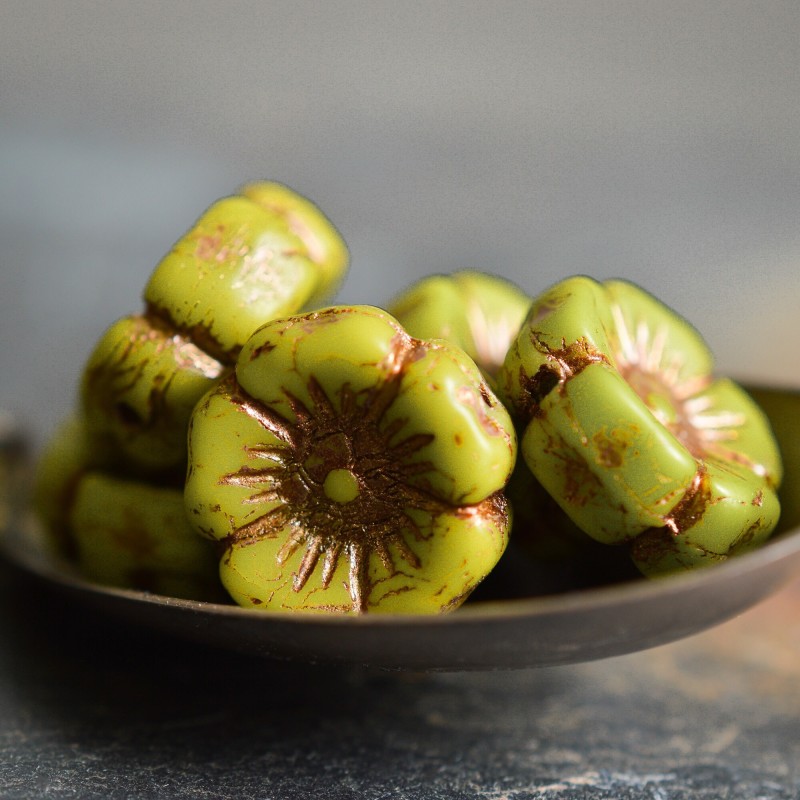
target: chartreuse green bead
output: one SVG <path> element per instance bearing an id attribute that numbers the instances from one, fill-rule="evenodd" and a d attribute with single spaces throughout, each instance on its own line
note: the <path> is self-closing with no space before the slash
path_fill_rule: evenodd
<path id="1" fill-rule="evenodd" d="M 566 382 L 562 390 L 551 392 L 540 402 L 540 415 L 527 426 L 521 440 L 521 450 L 529 467 L 552 496 L 556 497 L 575 522 L 593 538 L 608 544 L 623 543 L 648 527 L 662 524 L 663 517 L 680 501 L 695 475 L 696 463 L 691 455 L 628 388 L 620 375 L 604 364 L 592 364 Z"/>
<path id="2" fill-rule="evenodd" d="M 390 315 L 369 306 L 331 308 L 269 323 L 255 332 L 241 351 L 234 373 L 203 399 L 192 416 L 189 441 L 190 464 L 185 491 L 188 516 L 199 532 L 222 542 L 227 549 L 219 567 L 223 583 L 238 604 L 262 609 L 349 612 L 433 613 L 456 607 L 494 566 L 505 548 L 510 519 L 502 491 L 514 465 L 516 444 L 512 423 L 467 356 L 447 343 L 412 339 Z"/>
<path id="3" fill-rule="evenodd" d="M 151 484 L 119 475 L 119 455 L 113 448 L 105 449 L 89 432 L 84 418 L 76 414 L 62 422 L 48 443 L 37 463 L 32 502 L 34 512 L 40 521 L 45 543 L 55 555 L 69 559 L 90 580 L 111 586 L 152 591 L 162 594 L 197 599 L 218 600 L 224 597 L 217 574 L 217 557 L 211 545 L 198 537 L 186 519 L 181 488 Z"/>
<path id="4" fill-rule="evenodd" d="M 247 184 L 241 188 L 239 193 L 269 210 L 273 214 L 285 220 L 289 230 L 302 240 L 309 257 L 318 268 L 317 287 L 305 305 L 311 307 L 329 300 L 335 293 L 345 276 L 349 261 L 349 254 L 343 239 L 330 221 L 317 206 L 282 183 L 261 181 Z"/>
<path id="5" fill-rule="evenodd" d="M 118 459 L 129 468 L 150 473 L 173 469 L 185 470 L 188 421 L 194 405 L 217 381 L 224 372 L 224 366 L 183 336 L 169 330 L 156 318 L 130 316 L 120 320 L 110 327 L 98 342 L 85 367 L 81 387 L 81 408 L 90 435 L 93 439 L 115 449 Z"/>
<path id="6" fill-rule="evenodd" d="M 699 395 L 694 407 L 695 423 L 700 425 L 698 433 L 706 439 L 706 459 L 715 459 L 728 464 L 729 468 L 742 472 L 746 477 L 753 473 L 762 476 L 770 485 L 779 486 L 783 483 L 783 464 L 778 442 L 773 434 L 772 425 L 765 412 L 752 396 L 734 381 L 720 377 L 712 383 Z"/>
<path id="7" fill-rule="evenodd" d="M 150 312 L 168 320 L 171 325 L 209 353 L 222 360 L 231 361 L 252 332 L 266 321 L 298 312 L 322 291 L 328 291 L 342 271 L 341 256 L 334 257 L 335 267 L 320 266 L 319 233 L 304 240 L 299 221 L 305 220 L 299 199 L 291 217 L 247 196 L 235 196 L 221 199 L 210 207 L 155 268 L 145 288 L 144 296 Z M 320 215 L 314 214 L 309 224 L 316 230 L 320 229 Z M 247 193 L 258 196 L 258 190 L 252 187 Z M 339 236 L 330 228 L 329 237 Z"/>
<path id="8" fill-rule="evenodd" d="M 515 452 L 510 433 L 512 428 L 507 411 L 487 386 L 475 364 L 459 349 L 443 341 L 434 341 L 425 346 L 405 375 L 400 391 L 386 414 L 387 425 L 404 423 L 401 437 L 432 438 L 407 460 L 421 468 L 426 464 L 436 465 L 434 469 L 423 470 L 416 476 L 410 476 L 409 481 L 424 491 L 431 491 L 455 505 L 476 503 L 507 484 L 514 462 L 508 455 Z"/>
<path id="9" fill-rule="evenodd" d="M 779 445 L 784 474 L 780 485 L 779 498 L 781 502 L 781 514 L 777 532 L 789 531 L 800 525 L 800 392 L 779 388 L 762 387 L 749 387 L 754 400 L 767 416 L 769 425 L 774 432 Z"/>
<path id="10" fill-rule="evenodd" d="M 712 379 L 712 356 L 695 329 L 640 288 L 619 280 L 600 283 L 581 276 L 565 280 L 537 298 L 499 374 L 499 388 L 522 426 L 521 453 L 530 470 L 578 526 L 603 543 L 633 542 L 634 561 L 644 573 L 653 575 L 719 560 L 761 542 L 774 528 L 778 514 L 777 488 L 781 479 L 780 455 L 766 418 L 744 391 L 730 381 Z"/>
<path id="11" fill-rule="evenodd" d="M 466 352 L 488 377 L 493 377 L 503 362 L 509 346 L 516 336 L 530 306 L 531 299 L 512 283 L 496 276 L 468 270 L 446 275 L 435 275 L 422 279 L 389 303 L 388 309 L 413 337 L 429 339 L 440 338 L 451 342 Z"/>
<path id="12" fill-rule="evenodd" d="M 57 555 L 68 556 L 75 552 L 71 534 L 69 515 L 78 481 L 86 471 L 107 466 L 113 461 L 113 453 L 93 442 L 83 418 L 79 415 L 73 415 L 61 422 L 50 438 L 37 461 L 32 494 L 32 507 L 44 530 L 46 540 Z"/>
<path id="13" fill-rule="evenodd" d="M 692 492 L 683 505 L 674 510 L 667 520 L 668 525 L 649 529 L 634 540 L 631 551 L 635 565 L 646 575 L 655 576 L 722 561 L 733 555 L 751 550 L 765 542 L 777 524 L 780 513 L 780 505 L 776 492 L 766 481 L 760 481 L 740 470 L 731 469 L 729 464 L 709 461 Z"/>
<path id="14" fill-rule="evenodd" d="M 77 565 L 88 579 L 105 585 L 150 591 L 164 595 L 203 600 L 219 599 L 220 593 L 217 571 L 217 556 L 211 544 L 198 536 L 187 522 L 181 490 L 117 478 L 101 472 L 87 472 L 78 481 L 70 513 L 70 523 L 77 551 Z"/>

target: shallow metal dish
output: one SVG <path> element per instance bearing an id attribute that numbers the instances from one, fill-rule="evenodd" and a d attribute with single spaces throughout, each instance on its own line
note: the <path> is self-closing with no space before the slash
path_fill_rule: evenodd
<path id="1" fill-rule="evenodd" d="M 800 392 L 793 390 L 750 388 L 770 416 L 783 451 L 786 471 L 782 497 L 784 511 L 779 531 L 765 547 L 715 567 L 654 581 L 632 580 L 534 597 L 520 597 L 526 576 L 509 572 L 511 599 L 472 601 L 452 614 L 434 617 L 409 616 L 345 618 L 260 612 L 236 607 L 183 600 L 99 586 L 83 580 L 65 565 L 55 563 L 37 546 L 31 529 L 17 524 L 2 537 L 1 548 L 6 558 L 33 577 L 47 582 L 69 600 L 126 623 L 147 626 L 169 634 L 243 652 L 275 658 L 360 664 L 392 669 L 433 670 L 501 669 L 561 665 L 618 655 L 662 644 L 699 632 L 732 617 L 766 597 L 800 573 Z"/>

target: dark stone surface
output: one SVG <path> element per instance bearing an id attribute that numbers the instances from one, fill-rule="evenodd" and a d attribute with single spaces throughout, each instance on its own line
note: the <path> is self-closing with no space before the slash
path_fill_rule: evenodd
<path id="1" fill-rule="evenodd" d="M 468 674 L 410 674 L 274 663 L 158 637 L 137 629 L 117 629 L 113 621 L 94 618 L 33 587 L 22 577 L 4 568 L 0 574 L 0 796 L 7 798 L 330 798 L 489 798 L 496 800 L 607 798 L 780 800 L 800 797 L 800 589 L 793 587 L 738 620 L 691 640 L 636 655 L 568 668 Z"/>

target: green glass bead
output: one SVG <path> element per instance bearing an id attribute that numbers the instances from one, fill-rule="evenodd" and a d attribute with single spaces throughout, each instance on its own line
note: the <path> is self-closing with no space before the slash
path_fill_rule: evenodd
<path id="1" fill-rule="evenodd" d="M 703 442 L 699 445 L 691 444 L 705 451 L 705 461 L 714 460 L 741 471 L 748 476 L 752 473 L 762 476 L 771 486 L 781 486 L 783 482 L 783 465 L 780 450 L 769 419 L 763 409 L 747 391 L 730 379 L 718 378 L 700 393 L 690 407 L 694 426 Z"/>
<path id="2" fill-rule="evenodd" d="M 327 293 L 343 272 L 341 250 L 344 246 L 332 226 L 323 231 L 323 216 L 304 214 L 305 201 L 297 198 L 288 212 L 287 189 L 280 192 L 279 213 L 263 199 L 263 193 L 277 194 L 257 185 L 246 190 L 250 196 L 227 197 L 213 204 L 156 267 L 145 288 L 144 296 L 151 313 L 167 320 L 172 327 L 218 359 L 232 363 L 241 346 L 255 329 L 268 320 L 295 313 L 305 307 L 321 293 Z"/>
<path id="3" fill-rule="evenodd" d="M 768 421 L 749 396 L 731 381 L 713 378 L 713 358 L 699 335 L 687 322 L 638 287 L 623 281 L 597 282 L 580 275 L 561 282 L 537 298 L 498 375 L 499 390 L 522 427 L 521 454 L 534 475 L 580 528 L 603 543 L 633 542 L 634 559 L 643 572 L 651 574 L 717 561 L 764 539 L 776 525 L 778 504 L 776 491 L 781 479 L 780 457 Z"/>
<path id="4" fill-rule="evenodd" d="M 593 538 L 608 544 L 620 544 L 648 527 L 660 524 L 665 514 L 680 501 L 697 470 L 695 459 L 655 417 L 629 388 L 617 372 L 603 364 L 592 364 L 574 375 L 560 390 L 549 393 L 540 402 L 540 414 L 527 426 L 521 440 L 521 450 L 529 467 L 553 497 L 559 498 L 572 519 Z"/>
<path id="5" fill-rule="evenodd" d="M 489 378 L 493 378 L 503 362 L 510 345 L 516 336 L 530 306 L 531 299 L 513 284 L 499 277 L 474 271 L 462 271 L 447 275 L 435 275 L 422 279 L 388 304 L 388 309 L 413 337 L 428 339 L 440 338 L 451 342 L 466 352 Z"/>
<path id="6" fill-rule="evenodd" d="M 69 521 L 77 552 L 77 565 L 88 579 L 104 585 L 149 591 L 163 595 L 202 600 L 218 600 L 221 595 L 217 571 L 217 555 L 209 542 L 196 535 L 186 519 L 182 490 L 116 478 L 100 472 L 86 472 L 78 481 L 71 506 Z"/>
<path id="7" fill-rule="evenodd" d="M 776 533 L 782 533 L 800 526 L 800 392 L 778 388 L 768 388 L 763 387 L 749 387 L 749 391 L 758 407 L 767 415 L 767 423 L 772 429 L 779 444 L 781 460 L 784 467 L 784 473 L 780 486 L 781 515 Z"/>
<path id="8" fill-rule="evenodd" d="M 780 505 L 776 492 L 766 483 L 741 470 L 735 470 L 722 463 L 709 462 L 697 478 L 686 498 L 666 518 L 666 525 L 648 530 L 634 540 L 632 550 L 633 561 L 643 574 L 655 577 L 690 568 L 710 565 L 724 560 L 731 556 L 754 549 L 766 541 L 777 524 L 780 513 Z"/>
<path id="9" fill-rule="evenodd" d="M 88 432 L 85 422 L 81 416 L 74 414 L 60 423 L 47 443 L 36 463 L 32 496 L 32 508 L 43 529 L 46 541 L 56 554 L 67 557 L 74 555 L 75 547 L 72 539 L 69 517 L 76 488 L 83 474 L 89 470 L 107 466 L 113 461 L 113 453 L 96 446 Z"/>
<path id="10" fill-rule="evenodd" d="M 194 405 L 218 380 L 225 370 L 222 364 L 206 354 L 184 336 L 172 331 L 156 318 L 132 316 L 120 320 L 110 327 L 98 342 L 85 367 L 81 387 L 81 408 L 90 436 L 116 452 L 121 466 L 150 473 L 175 469 L 185 471 L 188 421 Z"/>
<path id="11" fill-rule="evenodd" d="M 487 387 L 473 361 L 447 342 L 412 339 L 390 315 L 372 307 L 336 307 L 265 324 L 243 346 L 234 373 L 203 399 L 193 414 L 189 436 L 190 463 L 185 492 L 189 518 L 200 533 L 226 544 L 220 570 L 223 583 L 237 603 L 258 608 L 306 611 L 432 613 L 456 607 L 492 568 L 506 547 L 509 518 L 502 492 L 515 462 L 516 440 L 507 412 Z"/>
<path id="12" fill-rule="evenodd" d="M 344 279 L 349 263 L 349 254 L 343 239 L 330 221 L 319 208 L 306 198 L 281 183 L 263 182 L 248 183 L 240 189 L 239 193 L 257 203 L 285 221 L 289 230 L 301 240 L 309 257 L 318 268 L 317 287 L 306 303 L 306 307 L 314 307 L 331 299 Z"/>

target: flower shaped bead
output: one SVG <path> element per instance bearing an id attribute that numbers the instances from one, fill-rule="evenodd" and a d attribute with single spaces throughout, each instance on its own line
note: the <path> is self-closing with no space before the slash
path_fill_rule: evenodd
<path id="1" fill-rule="evenodd" d="M 77 480 L 69 516 L 69 521 L 78 568 L 87 579 L 106 585 L 143 590 L 163 595 L 201 600 L 220 600 L 223 595 L 215 568 L 216 556 L 210 543 L 197 537 L 186 518 L 181 489 L 122 479 L 99 471 L 88 471 Z"/>
<path id="2" fill-rule="evenodd" d="M 423 279 L 404 292 L 389 304 L 388 309 L 411 335 L 422 338 L 443 338 L 464 350 L 476 363 L 488 378 L 493 379 L 503 362 L 509 347 L 515 338 L 530 306 L 531 299 L 513 284 L 496 276 L 468 270 L 446 275 L 435 275 Z"/>
<path id="3" fill-rule="evenodd" d="M 81 409 L 87 428 L 97 447 L 116 449 L 117 459 L 134 471 L 157 473 L 176 469 L 185 472 L 186 440 L 189 418 L 194 405 L 222 376 L 225 367 L 183 336 L 171 330 L 158 320 L 140 316 L 124 317 L 110 327 L 100 339 L 86 364 L 81 385 Z"/>
<path id="4" fill-rule="evenodd" d="M 47 541 L 54 553 L 71 561 L 87 579 L 103 584 L 195 599 L 217 600 L 223 595 L 216 569 L 217 558 L 212 545 L 198 537 L 187 521 L 181 487 L 121 477 L 113 468 L 119 456 L 112 450 L 98 449 L 82 417 L 76 415 L 62 423 L 48 443 L 37 465 L 32 501 Z"/>
<path id="5" fill-rule="evenodd" d="M 269 609 L 351 612 L 436 612 L 458 606 L 491 569 L 505 549 L 509 519 L 502 491 L 514 466 L 516 441 L 508 414 L 487 387 L 473 361 L 447 342 L 414 339 L 387 313 L 371 307 L 335 307 L 266 324 L 251 337 L 241 351 L 234 373 L 203 399 L 193 414 L 189 438 L 190 464 L 185 491 L 189 517 L 200 532 L 225 544 L 221 567 L 222 583 L 239 605 Z"/>
<path id="6" fill-rule="evenodd" d="M 268 320 L 298 312 L 334 290 L 346 270 L 348 257 L 345 245 L 332 225 L 310 202 L 280 184 L 256 183 L 245 186 L 242 194 L 221 199 L 210 207 L 155 268 L 145 288 L 148 313 L 166 319 L 170 326 L 220 361 L 232 362 L 243 343 L 255 329 Z"/>
<path id="7" fill-rule="evenodd" d="M 347 249 L 333 226 L 313 204 L 284 185 L 262 182 L 245 185 L 240 196 L 226 198 L 213 205 L 156 268 L 145 291 L 148 306 L 143 314 L 121 318 L 104 333 L 88 360 L 81 385 L 81 408 L 94 441 L 116 449 L 124 468 L 152 478 L 175 469 L 185 472 L 187 423 L 193 406 L 229 368 L 243 342 L 255 328 L 272 318 L 300 311 L 306 305 L 335 290 L 347 267 Z"/>
<path id="8" fill-rule="evenodd" d="M 37 518 L 41 524 L 50 549 L 62 557 L 75 557 L 75 545 L 72 538 L 69 517 L 77 485 L 81 477 L 86 471 L 108 465 L 110 454 L 94 446 L 82 417 L 74 415 L 61 422 L 47 442 L 37 461 L 33 482 L 31 504 Z"/>
<path id="9" fill-rule="evenodd" d="M 634 562 L 645 574 L 658 574 L 718 561 L 762 542 L 774 528 L 780 511 L 776 491 L 781 479 L 781 460 L 767 420 L 750 396 L 731 381 L 712 378 L 712 357 L 703 341 L 690 325 L 638 287 L 622 281 L 599 283 L 585 277 L 574 277 L 557 284 L 536 300 L 501 370 L 498 386 L 523 428 L 521 452 L 531 471 L 579 527 L 599 541 L 609 544 L 631 542 Z"/>

